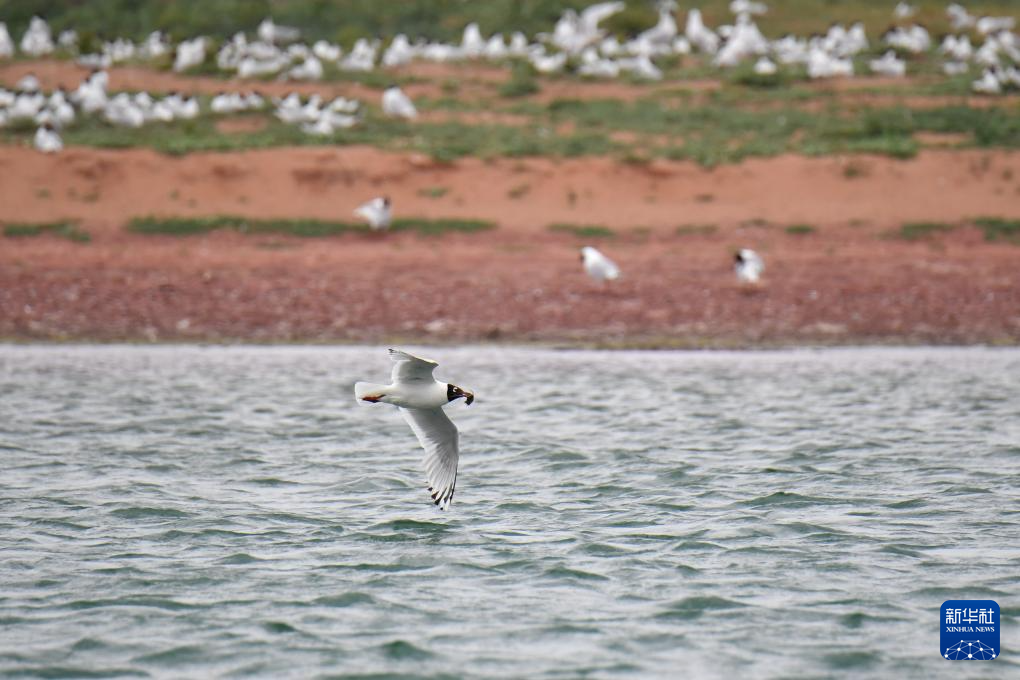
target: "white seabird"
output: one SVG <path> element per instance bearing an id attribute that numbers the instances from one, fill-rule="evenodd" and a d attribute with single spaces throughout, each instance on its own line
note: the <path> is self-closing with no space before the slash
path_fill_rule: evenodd
<path id="1" fill-rule="evenodd" d="M 760 280 L 765 268 L 763 260 L 755 251 L 745 248 L 738 251 L 735 255 L 735 261 L 734 268 L 737 278 L 740 283 L 757 284 Z"/>
<path id="2" fill-rule="evenodd" d="M 917 11 L 917 7 L 913 6 L 906 2 L 899 2 L 894 9 L 894 16 L 898 19 L 907 19 L 913 17 Z"/>
<path id="3" fill-rule="evenodd" d="M 15 52 L 14 43 L 9 33 L 6 23 L 0 21 L 0 58 L 9 58 L 13 56 Z"/>
<path id="4" fill-rule="evenodd" d="M 432 501 L 443 510 L 448 509 L 455 490 L 459 455 L 459 436 L 457 428 L 444 412 L 442 406 L 462 397 L 469 406 L 474 401 L 474 394 L 455 385 L 437 381 L 432 374 L 438 363 L 390 348 L 389 353 L 395 364 L 392 371 L 391 384 L 387 385 L 359 382 L 355 384 L 356 400 L 372 403 L 384 403 L 396 405 L 425 450 L 425 467 Z"/>
<path id="5" fill-rule="evenodd" d="M 591 278 L 601 283 L 610 280 L 614 280 L 620 277 L 620 271 L 618 266 L 611 260 L 595 248 L 590 246 L 586 246 L 581 249 L 581 260 L 585 270 Z"/>
<path id="6" fill-rule="evenodd" d="M 48 123 L 45 123 L 37 129 L 34 139 L 34 145 L 37 150 L 47 154 L 60 152 L 63 148 L 63 142 L 58 132 Z"/>
<path id="7" fill-rule="evenodd" d="M 392 219 L 391 202 L 388 196 L 374 198 L 355 209 L 354 214 L 365 219 L 369 224 L 372 230 L 384 230 L 389 228 Z"/>
<path id="8" fill-rule="evenodd" d="M 399 86 L 391 86 L 384 91 L 382 98 L 382 108 L 385 115 L 390 117 L 399 118 L 410 120 L 417 117 L 417 111 L 411 99 L 403 92 Z"/>

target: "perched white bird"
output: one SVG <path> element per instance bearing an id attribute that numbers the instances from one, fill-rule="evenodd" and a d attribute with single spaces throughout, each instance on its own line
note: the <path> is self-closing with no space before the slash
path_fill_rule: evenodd
<path id="1" fill-rule="evenodd" d="M 974 92 L 982 94 L 1000 94 L 1002 90 L 999 78 L 997 77 L 996 72 L 991 69 L 985 69 L 980 79 L 976 80 L 972 83 L 972 88 Z"/>
<path id="2" fill-rule="evenodd" d="M 652 47 L 660 45 L 668 47 L 672 45 L 673 41 L 678 35 L 678 27 L 673 13 L 676 8 L 676 3 L 671 0 L 666 0 L 659 3 L 658 11 L 659 15 L 658 23 L 653 27 L 639 34 L 637 41 Z"/>
<path id="3" fill-rule="evenodd" d="M 968 13 L 964 7 L 957 3 L 953 3 L 946 8 L 946 13 L 950 20 L 953 30 L 958 31 L 970 29 L 976 24 L 977 19 Z"/>
<path id="4" fill-rule="evenodd" d="M 32 93 L 37 92 L 41 89 L 40 82 L 36 76 L 32 73 L 28 73 L 16 82 L 16 89 L 26 92 Z"/>
<path id="5" fill-rule="evenodd" d="M 767 4 L 760 2 L 755 2 L 751 0 L 732 0 L 729 6 L 730 12 L 736 15 L 746 14 L 751 15 L 762 15 L 768 12 Z"/>
<path id="6" fill-rule="evenodd" d="M 762 76 L 770 76 L 776 74 L 778 69 L 775 63 L 766 56 L 763 56 L 758 59 L 753 68 L 755 74 Z"/>
<path id="7" fill-rule="evenodd" d="M 898 58 L 894 50 L 889 50 L 880 59 L 874 59 L 869 62 L 869 66 L 872 72 L 883 76 L 902 77 L 906 75 L 906 64 L 904 60 Z"/>
<path id="8" fill-rule="evenodd" d="M 744 248 L 738 251 L 735 255 L 735 262 L 734 267 L 737 278 L 740 283 L 757 284 L 765 268 L 763 260 L 754 250 Z"/>
<path id="9" fill-rule="evenodd" d="M 220 92 L 212 98 L 210 105 L 210 109 L 213 113 L 226 114 L 237 112 L 242 108 L 239 95 L 231 93 Z"/>
<path id="10" fill-rule="evenodd" d="M 60 152 L 63 148 L 63 142 L 58 132 L 47 122 L 37 129 L 34 140 L 34 145 L 37 150 L 47 154 Z"/>
<path id="11" fill-rule="evenodd" d="M 276 25 L 271 18 L 265 18 L 259 25 L 257 29 L 257 34 L 260 40 L 270 44 L 296 41 L 300 36 L 300 30 L 296 28 L 284 26 Z"/>
<path id="12" fill-rule="evenodd" d="M 313 44 L 312 51 L 314 55 L 323 61 L 330 62 L 335 62 L 339 60 L 342 55 L 342 48 L 338 45 L 330 43 L 324 40 L 319 40 Z"/>
<path id="13" fill-rule="evenodd" d="M 297 80 L 321 80 L 324 70 L 321 62 L 316 56 L 309 56 L 303 63 L 296 66 L 288 72 L 288 77 Z"/>
<path id="14" fill-rule="evenodd" d="M 703 52 L 710 54 L 714 54 L 718 51 L 720 39 L 712 30 L 706 27 L 699 9 L 695 8 L 688 11 L 687 21 L 685 27 L 685 36 L 692 45 L 695 46 Z"/>
<path id="15" fill-rule="evenodd" d="M 384 91 L 382 98 L 382 107 L 384 114 L 390 117 L 399 118 L 410 120 L 417 117 L 417 111 L 411 99 L 401 90 L 399 86 L 391 86 Z"/>
<path id="16" fill-rule="evenodd" d="M 550 74 L 555 73 L 563 69 L 567 61 L 567 54 L 562 52 L 552 55 L 547 55 L 543 53 L 534 53 L 530 58 L 530 62 L 539 73 L 546 74 Z"/>
<path id="17" fill-rule="evenodd" d="M 459 435 L 456 427 L 444 412 L 442 406 L 462 397 L 469 406 L 474 400 L 474 394 L 455 385 L 437 381 L 432 374 L 438 363 L 390 348 L 389 355 L 395 363 L 389 385 L 360 382 L 355 383 L 355 396 L 358 401 L 396 405 L 425 450 L 425 467 L 432 501 L 443 510 L 448 509 L 455 491 L 459 454 Z"/>
<path id="18" fill-rule="evenodd" d="M 894 14 L 897 19 L 906 19 L 912 17 L 918 9 L 906 2 L 899 2 L 894 9 Z"/>
<path id="19" fill-rule="evenodd" d="M 174 72 L 182 72 L 200 65 L 204 62 L 206 55 L 206 38 L 200 36 L 188 41 L 188 40 L 181 42 L 178 46 L 173 68 Z"/>
<path id="20" fill-rule="evenodd" d="M 590 246 L 586 246 L 581 249 L 581 260 L 585 270 L 591 278 L 601 283 L 610 280 L 616 280 L 620 275 L 620 271 L 617 265 L 611 260 L 595 248 Z"/>
<path id="21" fill-rule="evenodd" d="M 392 41 L 384 53 L 382 59 L 382 65 L 386 67 L 394 67 L 408 64 L 416 54 L 409 40 L 405 34 L 398 34 Z"/>
<path id="22" fill-rule="evenodd" d="M 55 48 L 53 43 L 51 30 L 47 22 L 38 16 L 32 16 L 28 29 L 23 36 L 20 46 L 22 52 L 32 57 L 39 57 L 53 52 Z"/>
<path id="23" fill-rule="evenodd" d="M 358 207 L 354 212 L 355 215 L 364 218 L 369 224 L 372 230 L 386 230 L 390 225 L 392 217 L 390 199 L 385 196 L 375 198 Z"/>
<path id="24" fill-rule="evenodd" d="M 977 20 L 976 25 L 977 31 L 983 35 L 988 35 L 1005 31 L 1012 31 L 1016 24 L 1015 18 L 1010 16 L 1001 17 L 984 16 Z"/>
<path id="25" fill-rule="evenodd" d="M 0 22 L 0 58 L 9 58 L 14 55 L 15 47 L 6 25 L 4 22 Z"/>
<path id="26" fill-rule="evenodd" d="M 486 45 L 486 41 L 483 36 L 477 23 L 473 22 L 466 26 L 463 32 L 460 49 L 463 56 L 469 58 L 476 58 L 482 55 Z"/>
<path id="27" fill-rule="evenodd" d="M 339 65 L 341 69 L 347 71 L 368 72 L 373 70 L 379 45 L 378 41 L 371 42 L 363 38 L 359 38 L 350 52 L 340 61 Z"/>

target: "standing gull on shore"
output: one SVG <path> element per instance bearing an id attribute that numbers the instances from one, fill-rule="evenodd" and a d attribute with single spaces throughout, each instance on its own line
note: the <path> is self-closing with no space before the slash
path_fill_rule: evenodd
<path id="1" fill-rule="evenodd" d="M 587 274 L 593 279 L 601 283 L 619 278 L 620 274 L 620 269 L 615 263 L 595 248 L 590 246 L 586 246 L 581 249 L 581 261 Z"/>
<path id="2" fill-rule="evenodd" d="M 463 398 L 468 406 L 474 401 L 474 394 L 455 385 L 437 381 L 432 374 L 438 363 L 390 348 L 389 353 L 394 363 L 390 385 L 361 382 L 355 384 L 356 400 L 372 403 L 384 403 L 396 405 L 425 450 L 425 465 L 432 501 L 443 510 L 448 509 L 455 491 L 459 454 L 459 432 L 441 408 L 456 399 Z"/>
<path id="3" fill-rule="evenodd" d="M 418 113 L 410 97 L 397 86 L 391 86 L 384 91 L 382 98 L 382 108 L 385 115 L 394 118 L 402 118 L 408 120 L 412 120 L 417 117 Z"/>
<path id="4" fill-rule="evenodd" d="M 738 281 L 743 284 L 758 284 L 765 268 L 763 260 L 754 250 L 744 248 L 738 251 L 735 255 L 735 261 L 734 268 Z"/>
<path id="5" fill-rule="evenodd" d="M 355 209 L 354 214 L 363 218 L 369 223 L 370 228 L 374 231 L 379 231 L 388 229 L 392 220 L 391 202 L 388 196 L 374 198 Z"/>

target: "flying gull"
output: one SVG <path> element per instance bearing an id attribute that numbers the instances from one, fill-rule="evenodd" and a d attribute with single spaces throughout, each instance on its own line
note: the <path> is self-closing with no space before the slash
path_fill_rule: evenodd
<path id="1" fill-rule="evenodd" d="M 395 362 L 389 385 L 360 382 L 355 383 L 356 400 L 372 403 L 384 403 L 396 405 L 425 450 L 425 465 L 432 501 L 443 510 L 448 509 L 455 490 L 459 453 L 459 431 L 441 407 L 461 397 L 470 405 L 474 399 L 474 394 L 455 385 L 437 381 L 432 374 L 438 363 L 394 349 L 389 349 L 390 358 Z"/>

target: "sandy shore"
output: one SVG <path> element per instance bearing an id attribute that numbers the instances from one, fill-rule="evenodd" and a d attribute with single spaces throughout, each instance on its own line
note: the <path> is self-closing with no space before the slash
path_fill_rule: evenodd
<path id="1" fill-rule="evenodd" d="M 11 339 L 174 341 L 549 341 L 604 345 L 723 346 L 828 343 L 1016 343 L 1020 338 L 1020 246 L 986 242 L 978 229 L 964 226 L 919 242 L 890 237 L 907 221 L 961 222 L 980 216 L 1016 217 L 1020 200 L 1020 153 L 927 151 L 914 160 L 782 157 L 707 170 L 685 162 L 626 164 L 607 159 L 459 161 L 450 165 L 366 148 L 306 148 L 165 157 L 146 150 L 115 151 L 74 148 L 55 158 L 6 146 L 0 149 L 0 223 L 77 219 L 93 240 L 83 245 L 53 235 L 0 239 L 0 336 Z M 316 239 L 221 232 L 192 237 L 142 236 L 125 231 L 129 218 L 152 214 L 347 219 L 355 204 L 386 191 L 402 216 L 484 218 L 499 224 L 495 231 L 428 237 L 409 234 L 350 235 Z M 600 287 L 582 275 L 576 252 L 585 239 L 547 229 L 557 223 L 604 225 L 614 236 L 590 240 L 618 261 L 626 275 L 616 285 Z M 755 247 L 767 260 L 766 285 L 752 291 L 737 287 L 731 269 L 732 252 L 739 247 Z M 809 234 L 790 234 L 786 228 L 799 223 L 813 228 Z"/>

